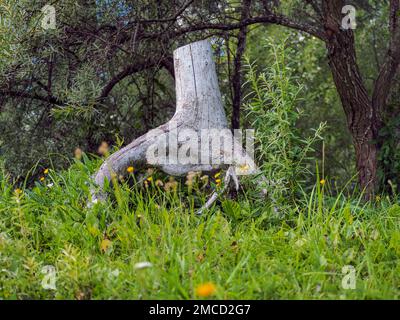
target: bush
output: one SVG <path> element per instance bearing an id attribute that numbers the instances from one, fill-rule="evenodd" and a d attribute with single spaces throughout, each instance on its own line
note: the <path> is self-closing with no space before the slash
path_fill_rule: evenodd
<path id="1" fill-rule="evenodd" d="M 321 134 L 326 125 L 322 122 L 311 137 L 303 138 L 296 127 L 297 122 L 305 115 L 296 108 L 299 93 L 302 88 L 291 73 L 291 69 L 286 58 L 291 53 L 289 49 L 285 47 L 285 42 L 278 44 L 269 41 L 268 45 L 273 53 L 270 66 L 258 74 L 255 65 L 248 63 L 247 81 L 251 85 L 252 91 L 247 107 L 248 116 L 255 131 L 256 144 L 256 150 L 258 161 L 261 165 L 261 169 L 268 181 L 267 188 L 269 192 L 269 196 L 274 205 L 282 205 L 287 202 L 288 198 L 294 200 L 302 183 L 306 182 L 313 186 L 314 175 L 310 170 L 310 165 L 314 166 L 315 160 L 313 147 L 318 140 L 322 140 Z"/>

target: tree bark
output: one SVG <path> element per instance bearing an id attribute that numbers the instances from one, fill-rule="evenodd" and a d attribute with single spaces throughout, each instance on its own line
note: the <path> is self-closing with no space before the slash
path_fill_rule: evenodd
<path id="1" fill-rule="evenodd" d="M 354 35 L 352 30 L 344 30 L 340 28 L 342 1 L 329 0 L 325 2 L 324 8 L 325 18 L 325 28 L 327 36 L 326 46 L 328 51 L 328 60 L 335 84 L 339 94 L 346 117 L 349 130 L 351 134 L 355 150 L 356 158 L 356 166 L 358 173 L 359 185 L 369 200 L 374 193 L 377 181 L 378 146 L 376 140 L 378 136 L 379 124 L 377 110 L 373 105 L 365 86 L 357 64 L 354 40 Z"/>
<path id="2" fill-rule="evenodd" d="M 242 99 L 242 60 L 246 45 L 247 30 L 247 26 L 245 25 L 239 29 L 239 32 L 237 38 L 237 47 L 235 56 L 234 61 L 234 70 L 232 80 L 233 93 L 231 125 L 232 129 L 236 129 L 240 128 L 240 115 Z M 251 0 L 242 0 L 242 6 L 241 21 L 243 21 L 249 17 L 250 11 Z"/>

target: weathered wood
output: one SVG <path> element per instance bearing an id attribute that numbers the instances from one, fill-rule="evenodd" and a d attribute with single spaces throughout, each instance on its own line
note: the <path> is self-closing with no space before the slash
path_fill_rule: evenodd
<path id="1" fill-rule="evenodd" d="M 148 151 L 161 141 L 165 141 L 170 154 L 177 152 L 178 144 L 172 144 L 169 139 L 175 134 L 179 135 L 184 130 L 191 129 L 200 134 L 205 129 L 220 132 L 225 129 L 226 135 L 233 140 L 234 150 L 243 152 L 241 143 L 233 139 L 228 127 L 225 112 L 223 106 L 210 44 L 206 39 L 179 48 L 174 51 L 174 64 L 176 84 L 176 111 L 171 120 L 155 129 L 138 138 L 106 159 L 94 177 L 95 183 L 100 187 L 100 191 L 91 193 L 93 200 L 105 198 L 102 192 L 105 179 L 110 181 L 113 174 L 119 175 L 124 174 L 128 165 L 157 167 L 168 174 L 177 176 L 186 174 L 192 171 L 200 171 L 207 172 L 219 169 L 226 169 L 232 165 L 224 162 L 225 156 L 233 153 L 232 146 L 221 145 L 221 152 L 210 154 L 209 163 L 202 162 L 185 164 L 165 162 L 157 163 L 148 163 Z M 240 173 L 239 166 L 245 164 L 248 175 L 257 172 L 257 168 L 252 158 L 245 153 L 241 160 L 233 164 Z"/>

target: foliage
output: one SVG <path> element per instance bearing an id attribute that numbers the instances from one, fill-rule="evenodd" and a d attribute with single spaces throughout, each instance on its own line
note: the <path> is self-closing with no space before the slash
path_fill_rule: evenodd
<path id="1" fill-rule="evenodd" d="M 77 146 L 93 154 L 103 140 L 113 144 L 117 135 L 123 136 L 127 142 L 170 118 L 175 108 L 172 67 L 162 63 L 164 58 L 172 64 L 171 52 L 178 46 L 200 39 L 209 38 L 219 45 L 215 46 L 218 75 L 228 117 L 232 110 L 232 72 L 237 45 L 237 29 L 203 29 L 174 36 L 175 32 L 208 22 L 223 26 L 237 22 L 241 15 L 241 5 L 235 1 L 194 1 L 173 21 L 165 22 L 190 2 L 178 0 L 159 3 L 152 1 L 118 1 L 68 0 L 55 2 L 57 30 L 43 30 L 40 25 L 41 9 L 47 2 L 42 0 L 28 1 L 2 0 L 0 5 L 0 153 L 5 160 L 8 172 L 22 180 L 30 167 L 43 158 L 53 154 L 70 155 Z M 314 146 L 321 160 L 325 154 L 325 173 L 341 186 L 355 174 L 355 157 L 342 106 L 328 65 L 325 43 L 307 33 L 269 23 L 248 25 L 246 52 L 251 61 L 257 61 L 258 69 L 270 64 L 273 49 L 260 45 L 267 35 L 277 40 L 288 38 L 286 44 L 294 53 L 289 60 L 292 74 L 302 82 L 304 89 L 298 93 L 299 100 L 296 107 L 308 114 L 295 124 L 302 136 L 308 136 L 310 128 L 316 128 L 322 121 L 327 123 L 323 149 L 321 143 Z M 355 41 L 360 69 L 370 95 L 379 70 L 384 61 L 390 34 L 387 27 L 388 1 L 354 1 L 357 11 L 357 25 Z M 271 13 L 283 13 L 294 20 L 313 24 L 320 18 L 310 5 L 298 0 L 284 1 L 252 1 L 252 17 L 263 15 L 265 2 Z M 380 169 L 382 174 L 389 173 L 381 181 L 395 180 L 397 160 Z M 102 90 L 127 70 L 125 74 L 106 95 L 102 97 Z M 244 83 L 242 97 L 251 92 L 251 88 Z M 69 164 L 59 159 L 57 166 L 63 169 Z M 399 99 L 394 95 L 391 100 L 395 110 Z M 392 92 L 397 90 L 399 82 L 397 78 Z M 399 138 L 396 132 L 391 132 L 394 141 Z M 16 95 L 2 94 L 10 90 Z M 242 124 L 245 128 L 247 124 L 242 116 Z"/>
<path id="2" fill-rule="evenodd" d="M 385 119 L 384 126 L 379 133 L 379 140 L 376 142 L 381 144 L 379 159 L 381 164 L 379 174 L 381 180 L 381 184 L 387 187 L 385 191 L 395 195 L 398 194 L 400 183 L 400 153 L 399 151 L 400 119 L 396 110 L 395 106 L 392 106 L 392 113 L 390 118 Z"/>
<path id="3" fill-rule="evenodd" d="M 258 74 L 254 65 L 250 65 L 247 80 L 252 90 L 247 107 L 251 121 L 251 127 L 255 129 L 255 135 L 257 143 L 258 159 L 262 170 L 268 181 L 267 189 L 269 190 L 269 196 L 275 205 L 287 203 L 288 197 L 292 199 L 299 190 L 299 185 L 304 183 L 304 178 L 312 176 L 311 171 L 307 169 L 307 160 L 314 159 L 310 156 L 316 141 L 322 139 L 321 134 L 325 126 L 322 122 L 313 135 L 304 139 L 296 126 L 305 115 L 297 108 L 299 92 L 303 89 L 296 82 L 296 78 L 292 75 L 290 57 L 294 53 L 289 49 L 285 49 L 286 41 L 277 44 L 269 40 L 266 45 L 273 54 L 268 66 L 264 71 Z"/>

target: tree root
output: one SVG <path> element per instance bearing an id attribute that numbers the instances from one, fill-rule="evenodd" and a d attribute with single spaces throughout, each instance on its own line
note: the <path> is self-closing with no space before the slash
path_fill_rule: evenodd
<path id="1" fill-rule="evenodd" d="M 235 182 L 234 183 L 235 189 L 237 192 L 239 189 L 239 183 L 234 167 L 229 167 L 224 178 L 224 182 L 223 187 L 219 190 L 214 191 L 210 198 L 209 199 L 203 206 L 203 207 L 199 209 L 196 213 L 196 215 L 202 215 L 203 212 L 211 207 L 214 202 L 216 201 L 219 196 L 225 192 L 225 191 L 229 186 L 231 181 Z"/>

